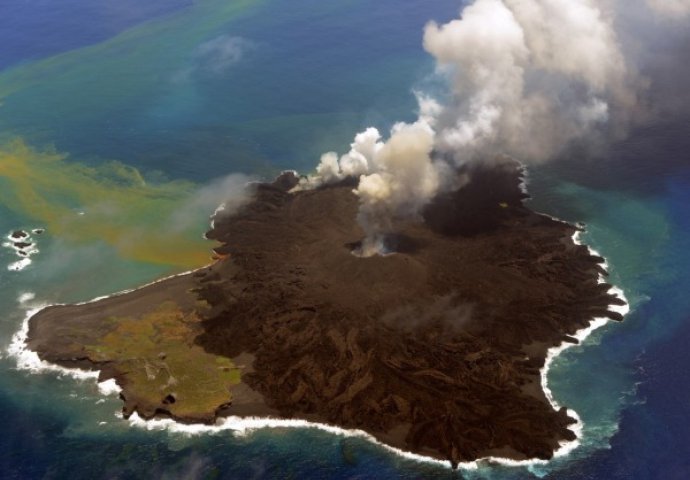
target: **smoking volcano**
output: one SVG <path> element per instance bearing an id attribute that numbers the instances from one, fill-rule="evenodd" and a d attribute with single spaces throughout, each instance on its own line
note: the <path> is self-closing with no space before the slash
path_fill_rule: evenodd
<path id="1" fill-rule="evenodd" d="M 136 411 L 145 418 L 166 415 L 183 422 L 213 423 L 221 415 L 296 418 L 363 430 L 391 446 L 456 463 L 492 455 L 522 459 L 551 457 L 561 442 L 576 438 L 569 428 L 574 421 L 563 408 L 555 411 L 542 390 L 540 372 L 550 347 L 575 340 L 572 336 L 596 317 L 622 318 L 607 307 L 622 302 L 609 293 L 610 286 L 599 282 L 602 260 L 572 240 L 576 227 L 533 212 L 523 205 L 520 167 L 509 159 L 461 169 L 464 187 L 438 195 L 422 210 L 422 221 L 399 221 L 386 239 L 392 254 L 363 257 L 351 254 L 365 235 L 358 221 L 357 179 L 349 178 L 310 190 L 293 190 L 299 178 L 287 172 L 272 183 L 255 185 L 254 198 L 232 214 L 217 217 L 207 237 L 223 244 L 215 249 L 219 260 L 209 267 L 92 304 L 48 307 L 30 320 L 28 345 L 43 359 L 63 365 L 101 370 L 101 381 L 113 377 L 122 389 L 125 417 Z"/>
<path id="2" fill-rule="evenodd" d="M 549 459 L 563 442 L 574 439 L 573 420 L 564 408 L 556 410 L 543 391 L 542 372 L 549 348 L 578 341 L 574 335 L 597 318 L 623 319 L 608 307 L 622 304 L 604 281 L 603 259 L 573 241 L 577 227 L 531 211 L 523 203 L 521 167 L 505 154 L 534 163 L 548 161 L 581 144 L 603 145 L 621 136 L 645 109 L 640 100 L 647 82 L 640 74 L 625 15 L 640 8 L 648 12 L 688 14 L 690 10 L 659 0 L 633 8 L 616 0 L 477 0 L 463 7 L 460 17 L 443 25 L 430 22 L 424 30 L 424 48 L 433 56 L 447 88 L 438 95 L 418 93 L 419 111 L 416 121 L 395 123 L 386 139 L 373 127 L 356 135 L 347 154 L 324 153 L 314 175 L 301 179 L 288 172 L 273 182 L 254 185 L 252 199 L 218 211 L 208 238 L 220 242 L 215 264 L 189 274 L 86 305 L 47 308 L 31 319 L 28 344 L 43 360 L 101 370 L 101 380 L 114 378 L 122 389 L 125 417 L 135 412 L 147 419 L 164 414 L 183 422 L 213 423 L 221 415 L 297 418 L 362 430 L 395 447 L 457 463 L 488 456 Z"/>

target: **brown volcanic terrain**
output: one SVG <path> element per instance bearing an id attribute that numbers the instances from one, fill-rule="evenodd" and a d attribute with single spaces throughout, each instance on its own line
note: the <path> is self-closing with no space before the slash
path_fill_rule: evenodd
<path id="1" fill-rule="evenodd" d="M 230 217 L 218 218 L 207 236 L 223 244 L 215 250 L 223 259 L 192 274 L 88 305 L 52 307 L 36 315 L 30 322 L 29 346 L 51 362 L 102 369 L 102 379 L 114 377 L 122 388 L 126 415 L 136 411 L 148 418 L 164 413 L 182 421 L 213 421 L 217 415 L 266 415 L 313 420 L 366 431 L 392 446 L 443 459 L 453 464 L 490 455 L 549 459 L 560 441 L 574 439 L 565 409 L 554 411 L 541 390 L 540 373 L 548 348 L 560 344 L 599 315 L 621 320 L 607 306 L 621 302 L 607 292 L 610 285 L 598 283 L 602 260 L 571 240 L 576 227 L 533 212 L 523 206 L 518 165 L 507 163 L 463 171 L 471 180 L 463 189 L 436 199 L 423 214 L 423 221 L 399 223 L 386 241 L 393 254 L 360 259 L 351 253 L 364 235 L 355 220 L 359 200 L 352 192 L 353 182 L 289 194 L 297 179 L 286 173 L 272 184 L 257 185 L 253 200 Z M 238 375 L 218 375 L 218 370 L 177 365 L 175 356 L 187 358 L 189 348 L 197 362 L 215 358 L 223 372 L 237 371 Z M 123 344 L 146 336 L 145 361 L 122 357 Z M 172 341 L 160 325 L 161 318 L 170 325 L 182 325 Z M 213 402 L 196 394 L 199 385 L 213 393 Z M 176 304 L 162 313 L 156 309 L 165 299 Z"/>

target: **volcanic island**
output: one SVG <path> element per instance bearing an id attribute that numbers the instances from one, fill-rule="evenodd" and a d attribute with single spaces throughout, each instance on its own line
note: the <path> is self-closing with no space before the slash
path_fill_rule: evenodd
<path id="1" fill-rule="evenodd" d="M 120 387 L 125 419 L 135 412 L 143 418 L 168 417 L 180 422 L 212 424 L 224 416 L 300 419 L 364 431 L 389 446 L 457 464 L 491 456 L 519 459 L 549 459 L 564 441 L 576 439 L 566 407 L 555 410 L 542 388 L 541 375 L 549 348 L 578 340 L 572 337 L 598 317 L 623 320 L 610 306 L 623 304 L 600 279 L 606 276 L 602 259 L 574 241 L 578 227 L 535 212 L 524 206 L 521 167 L 512 160 L 465 167 L 456 173 L 470 180 L 463 188 L 437 196 L 415 220 L 397 222 L 385 240 L 389 254 L 364 257 L 353 255 L 365 234 L 357 223 L 358 197 L 353 193 L 357 178 L 309 190 L 294 188 L 300 180 L 295 173 L 285 172 L 273 182 L 254 185 L 251 199 L 235 212 L 216 216 L 207 237 L 218 242 L 215 262 L 196 271 L 90 303 L 48 307 L 30 318 L 27 345 L 42 359 L 59 365 L 100 371 L 99 381 L 114 379 Z"/>

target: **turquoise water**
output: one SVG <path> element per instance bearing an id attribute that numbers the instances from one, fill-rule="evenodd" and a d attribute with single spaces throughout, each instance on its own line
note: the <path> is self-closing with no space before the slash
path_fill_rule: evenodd
<path id="1" fill-rule="evenodd" d="M 4 306 L 0 329 L 3 353 L 33 304 L 82 301 L 138 285 L 204 262 L 203 215 L 195 211 L 191 223 L 179 231 L 162 228 L 203 183 L 234 171 L 269 177 L 284 168 L 311 169 L 325 150 L 343 150 L 357 131 L 370 124 L 385 129 L 394 121 L 415 118 L 413 88 L 432 83 L 433 65 L 421 49 L 421 29 L 427 20 L 447 21 L 458 13 L 458 2 L 401 0 L 320 2 L 314 0 L 272 1 L 157 1 L 144 8 L 108 8 L 105 2 L 72 1 L 49 9 L 42 2 L 9 0 L 14 28 L 0 28 L 0 41 L 11 46 L 0 61 L 0 233 L 19 228 L 48 227 L 46 234 L 35 236 L 39 251 L 28 268 L 14 273 L 3 267 L 19 260 L 11 249 L 0 248 L 0 304 Z M 548 378 L 557 401 L 579 412 L 584 424 L 583 444 L 571 454 L 544 466 L 514 468 L 490 466 L 457 474 L 470 478 L 663 478 L 688 472 L 688 384 L 685 345 L 690 336 L 690 283 L 684 274 L 690 264 L 690 168 L 687 119 L 672 118 L 667 123 L 640 130 L 606 154 L 604 161 L 585 163 L 570 159 L 529 171 L 533 208 L 588 225 L 583 239 L 609 259 L 612 282 L 624 288 L 633 309 L 623 324 L 607 324 L 582 346 L 570 349 L 556 360 Z M 403 459 L 365 441 L 312 430 L 270 429 L 239 436 L 229 432 L 191 437 L 173 432 L 140 430 L 118 419 L 119 400 L 99 394 L 93 381 L 82 382 L 52 373 L 32 374 L 16 369 L 16 360 L 5 353 L 0 361 L 0 399 L 6 423 L 0 443 L 0 473 L 9 478 L 449 478 L 448 469 Z M 35 299 L 20 305 L 21 294 L 34 293 Z"/>

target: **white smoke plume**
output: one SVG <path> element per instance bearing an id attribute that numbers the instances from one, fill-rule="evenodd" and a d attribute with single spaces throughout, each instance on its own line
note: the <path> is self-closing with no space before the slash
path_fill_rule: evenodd
<path id="1" fill-rule="evenodd" d="M 375 144 L 376 149 L 371 159 L 372 173 L 361 176 L 355 193 L 359 196 L 361 204 L 358 216 L 358 220 L 368 234 L 362 246 L 362 254 L 366 256 L 381 250 L 383 241 L 381 235 L 390 229 L 390 221 L 400 217 L 412 217 L 417 214 L 419 207 L 433 197 L 438 190 L 440 182 L 438 167 L 432 163 L 431 154 L 434 144 L 434 131 L 427 122 L 421 120 L 413 124 L 400 123 L 395 125 L 387 142 Z"/>
<path id="2" fill-rule="evenodd" d="M 647 3 L 652 10 L 661 15 L 677 18 L 682 18 L 690 14 L 690 0 L 647 0 Z"/>
<path id="3" fill-rule="evenodd" d="M 630 87 L 631 77 L 620 50 L 610 16 L 592 0 L 479 0 L 464 9 L 461 19 L 439 26 L 432 22 L 425 28 L 424 48 L 435 57 L 441 70 L 446 71 L 450 82 L 451 100 L 439 113 L 437 149 L 454 154 L 458 161 L 467 161 L 478 155 L 504 153 L 515 156 L 526 162 L 538 162 L 551 158 L 571 140 L 584 136 L 608 120 L 612 108 L 625 108 L 636 101 Z"/>
<path id="4" fill-rule="evenodd" d="M 555 157 L 575 140 L 597 136 L 607 137 L 624 131 L 636 109 L 641 85 L 633 63 L 626 61 L 615 27 L 617 10 L 629 6 L 616 0 L 477 0 L 462 9 L 459 18 L 442 25 L 431 22 L 424 29 L 423 46 L 437 61 L 437 74 L 447 80 L 447 92 L 442 101 L 418 93 L 419 119 L 412 124 L 400 123 L 394 126 L 388 139 L 384 140 L 376 129 L 370 128 L 356 136 L 349 153 L 339 157 L 333 151 L 323 155 L 315 175 L 304 182 L 301 189 L 334 182 L 349 176 L 360 177 L 356 192 L 360 199 L 359 221 L 366 233 L 364 255 L 375 253 L 381 237 L 397 217 L 414 217 L 440 191 L 459 187 L 445 182 L 453 168 L 470 162 L 508 155 L 527 163 L 543 162 Z M 690 0 L 646 0 L 651 8 L 660 11 L 685 13 Z"/>
<path id="5" fill-rule="evenodd" d="M 215 179 L 205 185 L 199 187 L 182 207 L 176 210 L 168 223 L 173 232 L 180 232 L 196 224 L 199 218 L 206 217 L 215 210 L 212 219 L 231 214 L 235 212 L 250 200 L 253 191 L 252 184 L 255 178 L 241 174 L 232 174 L 227 176 Z"/>
<path id="6" fill-rule="evenodd" d="M 359 177 L 359 183 L 354 192 L 360 197 L 359 222 L 367 234 L 360 251 L 364 257 L 382 251 L 384 234 L 390 230 L 393 221 L 399 218 L 413 218 L 418 214 L 420 206 L 425 204 L 438 192 L 441 185 L 443 165 L 435 162 L 431 156 L 435 142 L 435 132 L 428 120 L 421 118 L 417 122 L 410 124 L 401 122 L 393 126 L 387 141 L 383 141 L 378 129 L 369 128 L 356 136 L 350 151 L 339 158 L 335 152 L 328 152 L 322 156 L 315 175 L 302 183 L 301 188 L 308 188 L 339 181 L 348 177 Z"/>

